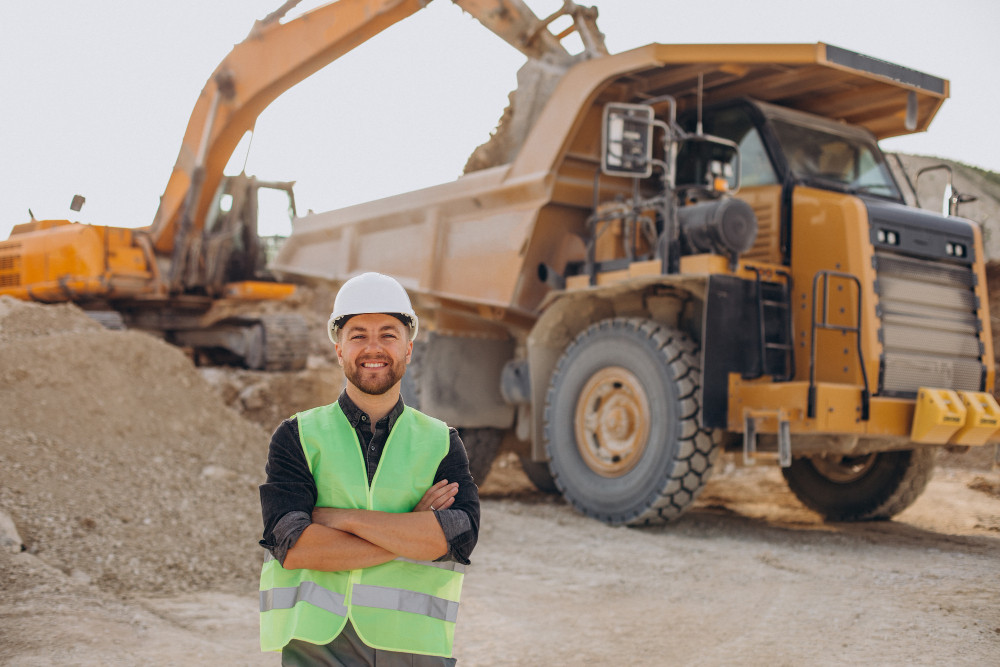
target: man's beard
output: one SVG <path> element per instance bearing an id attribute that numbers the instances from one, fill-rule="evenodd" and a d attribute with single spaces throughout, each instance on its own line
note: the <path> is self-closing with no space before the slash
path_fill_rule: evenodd
<path id="1" fill-rule="evenodd" d="M 385 393 L 399 382 L 405 373 L 406 363 L 402 360 L 393 363 L 387 359 L 368 359 L 364 362 L 377 361 L 384 361 L 389 364 L 386 372 L 381 372 L 375 377 L 364 377 L 366 369 L 361 366 L 362 361 L 345 367 L 344 371 L 348 381 L 364 393 L 369 395 L 378 396 Z"/>

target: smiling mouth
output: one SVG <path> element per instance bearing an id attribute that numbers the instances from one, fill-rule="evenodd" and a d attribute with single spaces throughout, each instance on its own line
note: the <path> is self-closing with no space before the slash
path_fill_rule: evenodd
<path id="1" fill-rule="evenodd" d="M 371 369 L 378 369 L 383 368 L 389 365 L 385 362 L 363 362 L 361 365 L 362 368 Z"/>

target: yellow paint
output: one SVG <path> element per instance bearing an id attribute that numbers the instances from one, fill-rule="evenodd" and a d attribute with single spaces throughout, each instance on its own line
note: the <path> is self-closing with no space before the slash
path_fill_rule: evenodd
<path id="1" fill-rule="evenodd" d="M 87 225 L 63 221 L 44 221 L 18 226 L 18 231 L 0 245 L 0 293 L 23 299 L 37 299 L 47 301 L 67 301 L 90 297 L 105 297 L 142 294 L 153 291 L 149 283 L 155 268 L 150 266 L 149 256 L 135 242 L 135 235 L 131 229 Z"/>
<path id="2" fill-rule="evenodd" d="M 1000 406 L 991 394 L 980 392 L 956 392 L 944 389 L 922 388 L 916 402 L 904 398 L 870 397 L 868 421 L 861 419 L 861 394 L 859 386 L 817 383 L 815 418 L 808 418 L 808 382 L 771 383 L 766 377 L 748 382 L 733 373 L 730 377 L 730 397 L 727 429 L 741 432 L 746 414 L 759 414 L 758 433 L 777 433 L 778 421 L 766 415 L 783 411 L 789 419 L 792 433 L 811 434 L 854 435 L 876 437 L 907 437 L 916 443 L 978 446 L 1000 440 Z"/>
<path id="3" fill-rule="evenodd" d="M 946 389 L 937 389 L 920 387 L 916 401 L 915 412 L 910 437 L 914 442 L 929 444 L 945 444 L 962 427 L 966 419 L 966 408 L 956 392 Z"/>
<path id="4" fill-rule="evenodd" d="M 873 249 L 869 240 L 867 211 L 860 199 L 837 193 L 799 186 L 793 195 L 793 215 L 796 223 L 793 242 L 791 270 L 796 289 L 791 302 L 795 343 L 797 379 L 806 379 L 809 372 L 814 279 L 818 271 L 839 272 L 857 277 L 860 283 L 861 313 L 861 344 L 869 383 L 873 386 L 877 382 L 882 346 L 878 339 L 878 322 L 874 292 L 875 273 L 872 262 Z M 863 381 L 857 352 L 858 342 L 857 333 L 818 329 L 816 335 L 816 381 L 863 386 Z M 850 279 L 830 276 L 825 313 L 828 324 L 846 327 L 857 327 L 858 289 Z M 824 321 L 823 285 L 821 280 L 818 291 L 817 321 Z"/>
<path id="5" fill-rule="evenodd" d="M 295 286 L 291 284 L 257 281 L 243 281 L 225 284 L 225 296 L 245 300 L 280 300 L 291 296 L 295 291 Z"/>
<path id="6" fill-rule="evenodd" d="M 983 445 L 1000 431 L 1000 405 L 991 394 L 983 392 L 975 392 L 961 391 L 957 394 L 966 410 L 966 417 L 963 426 L 957 430 L 947 443 L 959 445 Z"/>
<path id="7" fill-rule="evenodd" d="M 735 196 L 749 204 L 755 213 L 757 220 L 758 232 L 752 248 L 742 255 L 741 259 L 763 261 L 778 264 L 782 261 L 781 242 L 781 203 L 782 185 L 767 185 L 742 187 Z"/>
<path id="8" fill-rule="evenodd" d="M 599 286 L 605 286 L 610 285 L 624 281 L 631 277 L 629 269 L 620 269 L 622 270 L 617 270 L 600 273 L 596 276 L 596 284 Z"/>
<path id="9" fill-rule="evenodd" d="M 662 273 L 662 263 L 658 260 L 648 260 L 631 263 L 628 269 L 629 277 L 635 277 L 653 275 L 657 275 Z"/>
<path id="10" fill-rule="evenodd" d="M 729 260 L 721 255 L 703 254 L 696 255 L 682 256 L 680 259 L 679 269 L 681 274 L 706 274 L 729 273 Z"/>

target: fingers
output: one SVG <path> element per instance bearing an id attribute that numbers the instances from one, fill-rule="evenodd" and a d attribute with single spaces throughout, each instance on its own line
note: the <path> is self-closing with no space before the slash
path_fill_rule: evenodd
<path id="1" fill-rule="evenodd" d="M 432 506 L 432 510 L 441 510 L 449 508 L 454 502 L 454 495 L 452 495 L 443 500 L 439 502 L 434 502 Z"/>
<path id="2" fill-rule="evenodd" d="M 415 508 L 414 511 L 422 511 L 448 509 L 454 502 L 454 498 L 458 490 L 458 482 L 450 483 L 446 480 L 442 480 L 429 489 Z"/>

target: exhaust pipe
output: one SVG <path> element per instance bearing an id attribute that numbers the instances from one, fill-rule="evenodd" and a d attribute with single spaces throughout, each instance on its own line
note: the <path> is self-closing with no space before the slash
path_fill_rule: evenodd
<path id="1" fill-rule="evenodd" d="M 565 278 L 543 262 L 538 265 L 537 273 L 539 280 L 551 287 L 553 289 L 561 290 L 565 289 Z"/>

